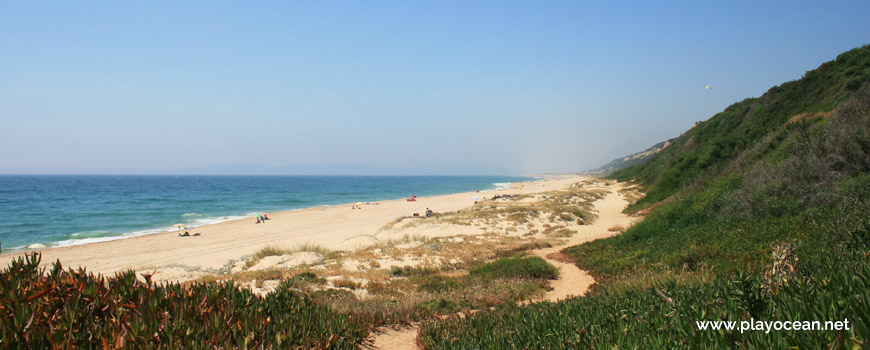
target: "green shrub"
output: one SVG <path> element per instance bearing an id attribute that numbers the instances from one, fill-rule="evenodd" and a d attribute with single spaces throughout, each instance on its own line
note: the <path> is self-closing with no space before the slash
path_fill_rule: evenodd
<path id="1" fill-rule="evenodd" d="M 430 276 L 418 279 L 412 279 L 413 282 L 418 284 L 418 291 L 421 291 L 439 294 L 445 293 L 458 288 L 462 286 L 460 284 L 455 278 L 435 275 L 437 276 Z"/>
<path id="2" fill-rule="evenodd" d="M 437 271 L 432 269 L 419 267 L 409 266 L 400 267 L 398 266 L 392 266 L 390 273 L 392 277 L 398 277 L 421 276 L 426 276 L 431 275 L 437 273 Z"/>
<path id="3" fill-rule="evenodd" d="M 458 303 L 450 299 L 446 298 L 439 298 L 430 300 L 419 303 L 416 307 L 416 311 L 418 314 L 429 315 L 442 314 L 456 312 L 462 309 L 461 308 Z"/>
<path id="4" fill-rule="evenodd" d="M 548 279 L 554 279 L 558 278 L 559 273 L 558 269 L 539 257 L 523 257 L 519 256 L 515 257 L 501 258 L 495 261 L 481 265 L 473 267 L 469 270 L 471 276 L 493 278 L 525 278 Z"/>
<path id="5" fill-rule="evenodd" d="M 317 276 L 317 275 L 311 272 L 303 272 L 293 276 L 293 280 L 301 282 L 305 282 L 312 283 L 322 284 L 326 282 L 326 280 Z"/>

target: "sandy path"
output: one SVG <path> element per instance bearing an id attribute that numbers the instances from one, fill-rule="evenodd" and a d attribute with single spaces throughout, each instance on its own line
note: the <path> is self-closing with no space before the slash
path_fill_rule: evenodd
<path id="1" fill-rule="evenodd" d="M 634 219 L 621 212 L 629 204 L 617 191 L 621 185 L 612 185 L 608 187 L 610 192 L 603 198 L 594 203 L 594 208 L 598 213 L 598 217 L 593 224 L 579 227 L 576 233 L 564 243 L 560 245 L 532 251 L 531 253 L 545 259 L 561 270 L 559 279 L 551 282 L 553 290 L 545 294 L 542 300 L 551 301 L 557 301 L 573 296 L 583 295 L 595 281 L 589 273 L 578 268 L 570 259 L 559 252 L 564 249 L 598 239 L 612 236 L 618 233 L 607 231 L 611 227 L 616 226 L 629 227 Z"/>
<path id="2" fill-rule="evenodd" d="M 385 350 L 411 350 L 419 348 L 416 341 L 417 335 L 419 330 L 417 326 L 412 326 L 408 327 L 403 327 L 397 330 L 389 327 L 381 328 L 377 334 L 375 336 L 372 343 L 372 349 Z"/>

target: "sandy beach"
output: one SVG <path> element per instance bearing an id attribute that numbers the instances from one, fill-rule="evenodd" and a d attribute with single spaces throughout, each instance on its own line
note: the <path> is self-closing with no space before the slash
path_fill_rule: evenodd
<path id="1" fill-rule="evenodd" d="M 437 213 L 453 212 L 473 206 L 477 195 L 481 200 L 497 195 L 526 195 L 562 189 L 587 178 L 570 177 L 515 184 L 510 189 L 463 193 L 431 197 L 418 197 L 417 201 L 395 200 L 361 205 L 361 209 L 353 209 L 354 204 L 270 213 L 271 220 L 255 225 L 255 219 L 249 218 L 199 227 L 189 231 L 200 236 L 179 237 L 177 231 L 76 246 L 42 249 L 42 265 L 48 265 L 59 259 L 65 267 L 83 267 L 92 272 L 106 275 L 132 268 L 140 272 L 154 272 L 157 280 L 186 280 L 239 262 L 267 246 L 289 249 L 305 245 L 315 245 L 331 250 L 349 251 L 400 238 L 407 235 L 437 237 L 484 233 L 479 227 L 458 227 L 454 225 L 417 225 L 403 229 L 390 229 L 390 225 L 397 222 L 398 218 L 416 213 L 424 215 L 427 207 Z M 3 265 L 24 253 L 12 253 L 1 255 Z"/>

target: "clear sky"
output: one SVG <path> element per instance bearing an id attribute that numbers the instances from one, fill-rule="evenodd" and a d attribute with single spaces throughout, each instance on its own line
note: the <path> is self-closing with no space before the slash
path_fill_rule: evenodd
<path id="1" fill-rule="evenodd" d="M 795 79 L 844 51 L 870 43 L 870 1 L 693 1 L 678 2 L 492 1 L 244 1 L 172 1 L 50 2 L 8 1 L 0 3 L 0 172 L 166 172 L 224 164 L 259 164 L 273 166 L 352 163 L 435 174 L 516 174 L 586 170 L 675 136 L 742 98 L 759 96 L 772 86 Z"/>

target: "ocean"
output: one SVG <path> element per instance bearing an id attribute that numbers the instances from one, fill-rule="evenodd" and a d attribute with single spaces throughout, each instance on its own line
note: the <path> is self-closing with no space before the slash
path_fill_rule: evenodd
<path id="1" fill-rule="evenodd" d="M 418 196 L 431 196 L 504 187 L 507 183 L 535 180 L 529 177 L 485 176 L 142 176 L 120 175 L 0 175 L 0 239 L 2 252 L 21 250 L 33 243 L 53 247 L 83 244 L 170 231 L 175 224 L 184 224 L 193 227 L 242 218 L 254 214 L 360 202 L 389 200 Z"/>

